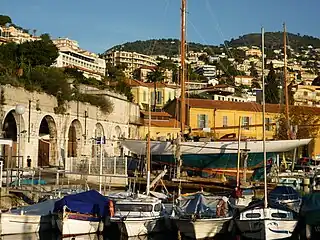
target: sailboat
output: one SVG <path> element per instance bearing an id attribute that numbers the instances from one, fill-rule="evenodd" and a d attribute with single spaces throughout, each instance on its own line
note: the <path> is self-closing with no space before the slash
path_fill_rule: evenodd
<path id="1" fill-rule="evenodd" d="M 150 175 L 151 165 L 150 142 L 151 111 L 151 102 L 149 98 L 149 116 L 148 127 L 147 154 L 147 179 L 146 194 L 137 194 L 133 193 L 122 198 L 117 197 L 113 199 L 115 204 L 115 211 L 114 216 L 111 217 L 109 223 L 107 223 L 109 229 L 116 228 L 120 229 L 121 233 L 129 237 L 138 237 L 150 234 L 155 233 L 165 232 L 169 223 L 166 213 L 165 208 L 160 199 L 150 196 Z"/>
<path id="2" fill-rule="evenodd" d="M 265 107 L 264 62 L 264 30 L 262 27 L 262 75 L 263 97 L 263 131 L 264 175 L 264 201 L 253 204 L 249 206 L 235 216 L 233 224 L 235 224 L 234 228 L 234 233 L 250 239 L 282 239 L 291 237 L 297 224 L 297 214 L 292 210 L 282 205 L 272 202 L 268 202 L 267 189 L 267 163 L 265 141 L 266 136 L 265 121 Z M 284 70 L 286 72 L 286 64 Z M 285 60 L 286 62 L 286 55 Z"/>

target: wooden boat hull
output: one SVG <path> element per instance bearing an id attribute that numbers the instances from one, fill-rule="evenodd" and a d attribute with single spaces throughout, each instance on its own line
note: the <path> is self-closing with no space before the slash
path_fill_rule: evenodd
<path id="1" fill-rule="evenodd" d="M 166 231 L 168 223 L 167 223 L 165 218 L 163 217 L 157 217 L 155 218 L 151 217 L 147 217 L 145 218 L 128 218 L 124 220 L 118 219 L 111 219 L 111 223 L 116 223 L 118 226 L 121 232 L 129 237 L 141 236 L 156 233 L 160 233 Z"/>
<path id="2" fill-rule="evenodd" d="M 225 218 L 203 219 L 198 219 L 194 221 L 187 219 L 175 219 L 174 221 L 180 233 L 187 237 L 194 239 L 203 239 L 213 237 L 219 234 L 222 234 L 227 232 L 227 227 L 229 222 L 232 218 L 230 217 L 229 218 Z"/>
<path id="3" fill-rule="evenodd" d="M 56 219 L 57 226 L 63 237 L 81 235 L 87 234 L 96 233 L 100 231 L 102 232 L 103 230 L 103 224 L 101 224 L 100 218 L 87 217 L 82 215 L 82 217 L 81 218 L 73 216 L 68 215 L 64 217 L 58 216 L 57 221 Z"/>
<path id="4" fill-rule="evenodd" d="M 28 233 L 36 233 L 42 231 L 46 231 L 52 229 L 52 216 L 50 215 L 43 216 L 37 215 L 21 215 L 6 213 L 1 213 L 0 215 L 1 231 L 1 235 L 19 234 Z"/>

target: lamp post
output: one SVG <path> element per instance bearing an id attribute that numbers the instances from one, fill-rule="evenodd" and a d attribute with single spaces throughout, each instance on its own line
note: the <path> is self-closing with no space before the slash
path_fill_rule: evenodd
<path id="1" fill-rule="evenodd" d="M 25 107 L 23 105 L 18 104 L 15 108 L 15 112 L 18 116 L 18 174 L 17 172 L 18 178 L 18 183 L 20 187 L 20 169 L 21 163 L 20 165 L 20 160 L 21 138 L 21 115 L 23 115 L 25 111 Z"/>

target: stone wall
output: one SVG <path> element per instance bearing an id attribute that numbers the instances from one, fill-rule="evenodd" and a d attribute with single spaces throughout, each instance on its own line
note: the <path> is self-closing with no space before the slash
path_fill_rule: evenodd
<path id="1" fill-rule="evenodd" d="M 49 155 L 50 166 L 59 166 L 69 169 L 68 162 L 79 161 L 84 158 L 92 157 L 93 144 L 96 144 L 93 138 L 97 137 L 97 128 L 103 131 L 99 135 L 106 136 L 106 143 L 102 146 L 106 156 L 120 155 L 118 138 L 123 137 L 129 137 L 129 129 L 137 129 L 136 125 L 130 123 L 130 118 L 134 114 L 136 119 L 139 115 L 139 106 L 123 99 L 110 96 L 106 96 L 113 104 L 113 112 L 109 114 L 102 113 L 99 108 L 82 102 L 69 102 L 66 114 L 55 114 L 54 109 L 57 105 L 57 101 L 55 97 L 43 93 L 33 92 L 29 92 L 21 88 L 17 88 L 7 85 L 3 87 L 5 102 L 1 105 L 2 117 L 1 121 L 4 129 L 4 124 L 9 124 L 5 120 L 11 113 L 14 117 L 17 128 L 17 139 L 19 139 L 19 117 L 14 111 L 17 104 L 25 106 L 25 111 L 20 120 L 20 139 L 21 143 L 20 148 L 20 156 L 23 156 L 20 166 L 26 167 L 26 160 L 28 155 L 32 160 L 32 166 L 37 167 L 38 163 L 40 141 L 49 143 Z M 69 130 L 72 124 L 75 128 L 77 151 L 77 156 L 73 157 L 68 157 L 68 152 Z M 51 133 L 47 136 L 40 136 L 39 133 L 41 122 L 45 118 Z M 17 154 L 17 150 L 13 148 L 13 155 Z"/>

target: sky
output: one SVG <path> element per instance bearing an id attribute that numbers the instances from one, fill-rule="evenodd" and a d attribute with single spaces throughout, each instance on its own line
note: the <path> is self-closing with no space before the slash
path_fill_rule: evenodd
<path id="1" fill-rule="evenodd" d="M 37 34 L 48 33 L 54 38 L 61 37 L 67 37 L 78 41 L 81 48 L 97 53 L 101 53 L 115 45 L 138 40 L 144 40 L 156 38 L 180 38 L 180 14 L 181 0 L 57 0 L 0 0 L 0 14 L 10 16 L 15 24 L 27 29 L 37 29 Z M 288 32 L 320 37 L 320 31 L 317 14 L 320 7 L 319 0 L 233 0 L 187 0 L 187 41 L 218 45 L 225 41 L 251 32 L 260 32 L 262 25 L 267 31 L 282 31 L 283 22 L 286 22 Z"/>

